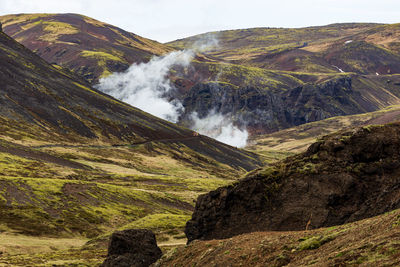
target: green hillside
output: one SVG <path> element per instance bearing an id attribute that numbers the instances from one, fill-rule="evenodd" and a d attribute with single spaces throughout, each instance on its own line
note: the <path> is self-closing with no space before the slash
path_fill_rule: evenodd
<path id="1" fill-rule="evenodd" d="M 20 14 L 16 15 L 8 15 L 0 17 L 0 21 L 3 25 L 3 31 L 25 46 L 39 55 L 51 64 L 56 64 L 69 69 L 75 72 L 91 82 L 96 82 L 100 78 L 117 71 L 122 71 L 128 68 L 133 62 L 146 62 L 154 55 L 162 55 L 172 50 L 170 48 L 157 42 L 139 36 L 116 27 L 79 14 Z"/>
<path id="2" fill-rule="evenodd" d="M 191 214 L 193 203 L 199 194 L 233 182 L 241 175 L 261 165 L 261 160 L 258 155 L 226 145 L 205 136 L 194 135 L 192 131 L 155 117 L 101 93 L 68 71 L 52 66 L 0 31 L 0 123 L 0 235 L 0 250 L 5 257 L 23 253 L 44 252 L 66 248 L 56 240 L 63 238 L 72 248 L 79 247 L 91 238 L 97 237 L 128 225 L 136 224 L 142 227 L 157 227 L 159 236 L 166 242 L 170 239 L 182 243 L 182 227 Z M 165 224 L 165 220 L 170 220 L 171 224 Z"/>

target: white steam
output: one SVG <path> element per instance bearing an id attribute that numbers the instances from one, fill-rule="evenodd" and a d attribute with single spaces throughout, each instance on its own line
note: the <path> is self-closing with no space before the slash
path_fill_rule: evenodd
<path id="1" fill-rule="evenodd" d="M 202 134 L 206 135 L 215 139 L 221 142 L 234 146 L 238 147 L 242 147 L 246 146 L 248 137 L 248 131 L 239 129 L 238 127 L 234 126 L 232 120 L 227 116 L 222 115 L 221 113 L 216 113 L 213 109 L 207 116 L 203 118 L 199 118 L 197 112 L 193 112 L 190 117 L 193 122 L 192 129 Z"/>
<path id="2" fill-rule="evenodd" d="M 199 39 L 194 42 L 192 46 L 192 50 L 199 52 L 206 52 L 214 49 L 218 47 L 219 45 L 219 41 L 217 37 L 217 33 L 206 33 Z"/>
<path id="3" fill-rule="evenodd" d="M 105 78 L 102 78 L 96 88 L 116 98 L 151 114 L 176 123 L 184 112 L 184 108 L 182 104 L 179 100 L 170 100 L 169 93 L 175 89 L 171 84 L 168 78 L 168 73 L 173 66 L 177 66 L 188 67 L 195 54 L 194 51 L 199 52 L 211 49 L 218 46 L 218 40 L 215 34 L 210 34 L 195 42 L 193 49 L 189 50 L 172 52 L 164 56 L 158 57 L 153 57 L 148 63 L 134 64 L 129 67 L 129 69 L 121 73 L 115 73 Z M 199 118 L 197 113 L 193 112 L 189 117 L 193 123 L 191 129 L 227 144 L 238 147 L 244 147 L 247 142 L 248 134 L 247 130 L 242 130 L 235 126 L 229 116 L 217 113 L 213 110 L 204 118 Z"/>
<path id="4" fill-rule="evenodd" d="M 194 55 L 192 51 L 176 51 L 161 57 L 154 57 L 147 63 L 135 64 L 131 65 L 127 71 L 120 73 L 115 73 L 105 78 L 100 79 L 100 83 L 97 86 L 98 89 L 120 100 L 130 104 L 151 114 L 173 122 L 177 122 L 179 116 L 183 111 L 183 106 L 178 100 L 168 101 L 167 97 L 167 93 L 174 89 L 168 80 L 167 75 L 171 67 L 179 65 L 185 67 L 189 65 Z"/>

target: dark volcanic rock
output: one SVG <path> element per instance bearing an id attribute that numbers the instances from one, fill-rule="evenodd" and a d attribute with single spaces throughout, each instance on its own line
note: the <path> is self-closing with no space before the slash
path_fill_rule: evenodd
<path id="1" fill-rule="evenodd" d="M 155 235 L 150 230 L 142 229 L 129 229 L 131 230 L 118 231 L 113 233 L 109 243 L 108 254 L 106 259 L 101 266 L 106 267 L 146 267 L 158 260 L 162 255 L 162 253 L 156 242 Z"/>
<path id="2" fill-rule="evenodd" d="M 344 77 L 327 81 L 320 84 L 308 83 L 298 87 L 286 90 L 270 90 L 266 88 L 242 87 L 235 87 L 231 85 L 217 82 L 205 83 L 199 83 L 191 88 L 183 102 L 185 109 L 185 113 L 181 120 L 185 122 L 190 121 L 190 114 L 195 111 L 200 118 L 206 117 L 211 111 L 223 114 L 228 114 L 233 120 L 236 125 L 246 127 L 253 133 L 258 133 L 273 132 L 286 128 L 335 116 L 361 113 L 369 111 L 371 105 L 364 103 L 360 92 L 353 90 L 351 77 Z"/>
<path id="3" fill-rule="evenodd" d="M 343 132 L 327 136 L 321 141 L 310 146 L 307 152 L 288 158 L 269 167 L 254 171 L 245 178 L 233 186 L 223 187 L 199 197 L 191 220 L 187 223 L 185 231 L 189 241 L 196 239 L 204 239 L 225 238 L 235 235 L 248 232 L 272 230 L 300 230 L 337 225 L 370 217 L 395 209 L 400 208 L 400 123 L 383 126 L 364 127 L 350 132 Z"/>

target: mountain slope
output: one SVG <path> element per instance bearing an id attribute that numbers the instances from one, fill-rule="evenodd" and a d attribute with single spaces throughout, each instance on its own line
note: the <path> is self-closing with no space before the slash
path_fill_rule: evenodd
<path id="1" fill-rule="evenodd" d="M 1 32 L 0 36 L 1 62 L 0 78 L 3 84 L 2 89 L 0 114 L 3 119 L 20 120 L 44 128 L 49 127 L 59 133 L 69 133 L 73 136 L 92 138 L 104 138 L 124 140 L 129 142 L 142 141 L 151 138 L 155 139 L 190 136 L 192 132 L 170 123 L 149 115 L 124 103 L 118 101 L 75 80 L 74 77 L 51 66 L 43 60 Z"/>
<path id="2" fill-rule="evenodd" d="M 126 70 L 133 62 L 146 62 L 154 55 L 162 55 L 172 50 L 168 47 L 159 43 L 125 31 L 116 27 L 93 19 L 88 17 L 76 14 L 20 14 L 16 15 L 9 15 L 0 17 L 0 22 L 3 22 L 3 31 L 50 63 L 54 63 L 67 68 L 75 72 L 85 78 L 86 80 L 96 82 L 99 78 L 114 72 Z"/>
<path id="3" fill-rule="evenodd" d="M 198 46 L 203 42 L 215 38 L 220 40 L 219 45 L 206 47 L 205 54 L 196 54 L 189 67 L 174 66 L 167 75 L 175 89 L 168 93 L 168 100 L 179 100 L 185 108 L 178 123 L 187 127 L 193 127 L 193 114 L 197 114 L 201 120 L 214 113 L 223 115 L 239 128 L 246 128 L 251 135 L 265 134 L 302 124 L 332 117 L 364 113 L 378 110 L 390 105 L 400 104 L 400 76 L 391 74 L 397 72 L 400 61 L 395 48 L 397 40 L 396 25 L 358 24 L 335 24 L 326 26 L 297 29 L 271 29 L 265 28 L 228 31 L 197 36 L 170 43 L 178 48 Z M 46 15 L 31 15 L 11 15 L 0 18 L 5 24 L 4 28 L 24 44 L 32 49 L 47 40 L 49 32 L 46 28 L 47 23 L 65 23 L 65 28 L 75 30 L 65 33 L 53 33 L 58 39 L 45 45 L 71 46 L 70 50 L 78 53 L 80 57 L 71 59 L 76 65 L 69 65 L 68 60 L 62 54 L 59 60 L 66 60 L 65 66 L 95 83 L 101 75 L 100 71 L 90 77 L 75 68 L 84 65 L 90 69 L 100 70 L 99 65 L 104 66 L 104 57 L 97 52 L 91 54 L 90 60 L 82 59 L 84 51 L 97 51 L 108 53 L 111 57 L 130 56 L 132 51 L 127 51 L 118 33 L 126 33 L 114 27 L 79 15 L 70 14 Z M 136 47 L 157 55 L 164 48 L 164 52 L 170 51 L 167 46 L 161 45 L 140 46 L 132 39 Z M 51 63 L 58 58 L 53 48 L 51 51 L 41 51 L 41 56 Z M 81 40 L 79 44 L 65 42 L 69 38 L 77 38 Z M 109 71 L 121 71 L 129 65 L 124 65 L 121 69 L 115 68 Z M 93 36 L 92 32 L 99 32 L 104 37 Z M 126 58 L 126 62 L 130 63 L 136 60 Z"/>
<path id="4" fill-rule="evenodd" d="M 168 45 L 178 49 L 189 48 L 199 42 L 210 40 L 216 40 L 218 44 L 205 49 L 205 54 L 224 61 L 269 69 L 306 72 L 321 72 L 326 73 L 339 72 L 339 70 L 324 59 L 324 55 L 319 53 L 314 53 L 324 48 L 337 41 L 370 29 L 376 28 L 379 24 L 351 23 L 343 24 L 335 24 L 324 26 L 300 28 L 293 29 L 289 28 L 255 28 L 206 33 L 178 40 L 168 43 Z"/>
<path id="5" fill-rule="evenodd" d="M 260 165 L 261 161 L 255 154 L 226 145 L 204 136 L 194 135 L 192 131 L 160 119 L 112 98 L 92 88 L 69 72 L 50 65 L 4 33 L 0 32 L 0 200 L 0 228 L 8 232 L 35 235 L 70 236 L 94 236 L 150 216 L 150 223 L 158 222 L 159 218 L 170 217 L 175 218 L 177 223 L 169 227 L 176 227 L 186 220 L 191 211 L 193 199 L 200 193 L 230 183 L 240 175 Z"/>
<path id="6" fill-rule="evenodd" d="M 234 185 L 220 188 L 198 198 L 192 218 L 187 224 L 185 230 L 188 240 L 226 238 L 243 233 L 268 230 L 281 231 L 309 229 L 338 225 L 374 216 L 400 207 L 399 187 L 400 157 L 399 152 L 400 122 L 381 126 L 369 126 L 326 136 L 321 140 L 311 145 L 306 152 L 286 159 L 266 168 L 254 171 Z"/>
<path id="7" fill-rule="evenodd" d="M 204 118 L 212 110 L 218 113 L 227 114 L 238 125 L 247 128 L 252 135 L 275 132 L 289 127 L 332 117 L 376 111 L 390 105 L 400 104 L 400 75 L 362 76 L 349 73 L 337 74 L 322 74 L 287 72 L 265 70 L 260 68 L 248 67 L 232 64 L 210 63 L 200 63 L 194 62 L 192 71 L 185 75 L 174 78 L 178 88 L 183 84 L 176 98 L 181 98 L 186 111 L 181 119 L 181 123 L 190 123 L 190 113 L 195 112 Z"/>
<path id="8" fill-rule="evenodd" d="M 399 24 L 386 25 L 354 23 L 352 24 L 335 24 L 324 26 L 293 29 L 271 28 L 260 28 L 215 32 L 208 33 L 178 40 L 168 43 L 171 46 L 179 49 L 192 47 L 196 42 L 213 38 L 219 41 L 217 46 L 211 46 L 203 52 L 213 58 L 233 63 L 270 69 L 314 73 L 328 73 L 353 72 L 363 74 L 387 74 L 400 73 L 399 43 L 400 45 Z"/>

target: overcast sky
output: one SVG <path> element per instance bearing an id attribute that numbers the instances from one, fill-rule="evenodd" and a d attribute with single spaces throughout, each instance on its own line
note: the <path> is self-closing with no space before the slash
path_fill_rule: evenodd
<path id="1" fill-rule="evenodd" d="M 165 0 L 17 0 L 0 0 L 0 15 L 20 13 L 79 13 L 114 25 L 142 36 L 162 42 L 168 41 L 210 31 L 256 27 L 297 27 L 321 25 L 340 22 L 369 22 L 392 23 L 400 22 L 400 0 L 300 0 Z"/>

